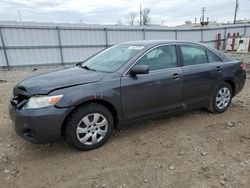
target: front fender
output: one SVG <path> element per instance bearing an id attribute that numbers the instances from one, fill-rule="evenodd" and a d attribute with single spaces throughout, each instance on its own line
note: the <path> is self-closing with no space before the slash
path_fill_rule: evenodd
<path id="1" fill-rule="evenodd" d="M 71 87 L 62 89 L 56 90 L 49 94 L 54 95 L 56 95 L 63 94 L 63 98 L 55 105 L 59 108 L 74 107 L 75 107 L 80 105 L 89 101 L 98 100 L 102 100 L 109 103 L 114 107 L 117 112 L 119 119 L 122 117 L 121 101 L 120 94 L 120 79 L 115 79 L 115 80 L 103 82 L 99 82 L 81 85 Z"/>

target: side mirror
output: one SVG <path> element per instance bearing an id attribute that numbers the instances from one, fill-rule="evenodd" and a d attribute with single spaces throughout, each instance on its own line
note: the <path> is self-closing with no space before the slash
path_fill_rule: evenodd
<path id="1" fill-rule="evenodd" d="M 134 76 L 138 74 L 148 74 L 149 72 L 149 67 L 146 65 L 137 65 L 133 67 L 130 69 L 130 73 L 133 77 Z"/>

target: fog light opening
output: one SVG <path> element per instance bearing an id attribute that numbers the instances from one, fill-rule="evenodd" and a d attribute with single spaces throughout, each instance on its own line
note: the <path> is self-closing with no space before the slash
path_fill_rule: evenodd
<path id="1" fill-rule="evenodd" d="M 24 131 L 24 135 L 25 137 L 34 138 L 35 136 L 35 131 L 28 128 L 27 127 Z"/>

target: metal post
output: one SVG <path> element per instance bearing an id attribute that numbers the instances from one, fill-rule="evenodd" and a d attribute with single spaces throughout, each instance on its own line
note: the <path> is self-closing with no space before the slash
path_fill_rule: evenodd
<path id="1" fill-rule="evenodd" d="M 145 33 L 145 28 L 142 29 L 143 35 L 143 40 L 147 39 L 146 38 Z"/>
<path id="2" fill-rule="evenodd" d="M 108 43 L 108 35 L 107 31 L 108 33 L 107 28 L 104 28 L 105 36 L 105 44 L 106 48 L 107 48 L 109 44 Z"/>
<path id="3" fill-rule="evenodd" d="M 246 36 L 246 34 L 247 26 L 244 26 L 244 36 Z"/>
<path id="4" fill-rule="evenodd" d="M 3 35 L 1 26 L 0 28 L 0 36 L 3 48 L 5 58 L 8 71 L 9 70 L 10 70 L 9 60 L 8 59 L 7 50 L 5 44 Z"/>
<path id="5" fill-rule="evenodd" d="M 60 30 L 58 26 L 56 28 L 58 39 L 59 48 L 61 60 L 61 64 L 64 65 L 64 61 L 62 47 L 61 41 Z"/>
<path id="6" fill-rule="evenodd" d="M 201 28 L 201 43 L 203 43 L 203 28 Z"/>
<path id="7" fill-rule="evenodd" d="M 224 31 L 224 40 L 223 47 L 225 51 L 226 49 L 226 45 L 227 35 L 227 31 L 225 26 Z"/>
<path id="8" fill-rule="evenodd" d="M 175 29 L 175 40 L 178 40 L 177 29 Z"/>

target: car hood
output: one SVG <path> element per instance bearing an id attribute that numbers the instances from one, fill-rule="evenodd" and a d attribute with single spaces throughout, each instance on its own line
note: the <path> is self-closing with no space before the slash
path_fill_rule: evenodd
<path id="1" fill-rule="evenodd" d="M 16 92 L 21 93 L 19 92 L 24 93 L 29 96 L 31 96 L 37 94 L 47 94 L 52 91 L 57 89 L 74 86 L 79 85 L 96 82 L 99 81 L 104 78 L 104 77 L 107 73 L 96 72 L 92 71 L 86 70 L 80 67 L 74 67 L 72 68 L 64 69 L 60 70 L 37 74 L 27 78 L 22 81 L 18 83 L 14 90 L 14 96 Z"/>

